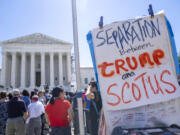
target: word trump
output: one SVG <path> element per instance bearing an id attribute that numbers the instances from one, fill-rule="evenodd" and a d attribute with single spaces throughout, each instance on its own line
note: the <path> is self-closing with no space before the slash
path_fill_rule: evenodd
<path id="1" fill-rule="evenodd" d="M 114 63 L 103 62 L 103 63 L 98 65 L 98 67 L 100 70 L 102 76 L 105 77 L 111 77 L 115 75 L 115 73 L 117 74 L 121 74 L 121 71 L 129 72 L 127 71 L 132 70 L 136 70 L 138 67 L 138 62 L 139 61 L 141 67 L 144 68 L 146 64 L 149 64 L 152 68 L 155 64 L 157 65 L 161 65 L 160 59 L 164 58 L 165 56 L 165 55 L 164 51 L 160 49 L 157 49 L 153 51 L 152 55 L 153 61 L 151 58 L 149 53 L 147 52 L 145 52 L 141 54 L 138 56 L 138 60 L 137 61 L 137 58 L 133 56 L 130 58 L 131 57 L 126 57 L 126 60 L 120 59 L 116 59 Z M 115 66 L 115 70 L 110 70 L 108 73 L 107 71 L 109 67 L 113 67 L 111 66 Z M 129 67 L 128 68 L 126 67 L 125 66 L 125 65 Z"/>
<path id="2" fill-rule="evenodd" d="M 127 82 L 127 81 L 123 83 L 122 87 L 119 90 L 119 85 L 116 83 L 111 84 L 108 88 L 107 91 L 107 95 L 112 96 L 115 100 L 116 98 L 115 102 L 111 102 L 107 101 L 107 104 L 111 106 L 116 106 L 120 104 L 121 103 L 126 104 L 130 104 L 131 102 L 140 101 L 143 97 L 144 94 L 146 99 L 150 99 L 154 97 L 151 96 L 159 96 L 159 94 L 165 95 L 166 94 L 171 94 L 175 93 L 177 89 L 175 85 L 172 82 L 165 80 L 172 75 L 170 71 L 168 70 L 163 70 L 160 74 L 160 76 L 157 76 L 157 74 L 154 74 L 153 77 L 149 75 L 145 72 L 134 78 L 133 82 L 131 83 Z M 115 90 L 117 92 L 111 92 L 111 90 Z M 153 85 L 153 84 L 153 79 L 155 83 L 155 85 Z M 148 83 L 144 83 L 147 82 L 144 80 L 147 80 Z M 140 84 L 139 82 L 138 80 L 140 80 Z M 163 87 L 160 86 L 164 85 L 163 86 Z M 149 84 L 149 88 L 148 86 Z M 129 94 L 130 92 L 130 96 Z M 140 87 L 141 86 L 143 87 Z M 165 87 L 166 86 L 168 87 Z M 148 88 L 150 89 L 147 89 Z"/>

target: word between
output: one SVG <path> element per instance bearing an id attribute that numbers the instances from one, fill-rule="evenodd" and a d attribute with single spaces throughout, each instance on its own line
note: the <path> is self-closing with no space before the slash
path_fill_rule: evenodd
<path id="1" fill-rule="evenodd" d="M 123 55 L 128 53 L 132 53 L 133 51 L 133 53 L 137 51 L 144 50 L 150 47 L 153 47 L 154 45 L 148 42 L 149 43 L 145 43 L 141 45 L 139 45 L 135 47 L 134 48 L 131 44 L 130 47 L 127 49 L 123 49 L 119 50 L 120 55 Z"/>
<path id="2" fill-rule="evenodd" d="M 124 104 L 128 104 L 134 101 L 140 101 L 142 98 L 142 92 L 144 92 L 147 99 L 150 99 L 149 93 L 151 92 L 154 94 L 152 95 L 157 95 L 157 96 L 161 94 L 163 95 L 167 94 L 171 94 L 175 93 L 177 89 L 175 85 L 171 82 L 166 81 L 165 78 L 167 79 L 169 77 L 164 75 L 171 75 L 171 72 L 168 70 L 163 70 L 160 75 L 159 79 L 157 79 L 157 75 L 155 73 L 153 77 L 156 86 L 153 86 L 152 81 L 152 77 L 148 76 L 146 76 L 146 72 L 143 73 L 135 78 L 131 84 L 128 82 L 126 80 L 125 84 L 124 82 L 121 89 L 116 90 L 117 92 L 120 91 L 120 93 L 119 94 L 111 92 L 111 89 L 118 87 L 118 84 L 116 83 L 111 84 L 108 88 L 107 91 L 107 95 L 112 96 L 116 99 L 117 102 L 112 103 L 112 102 L 107 101 L 107 104 L 111 106 L 116 106 L 120 104 L 121 102 Z M 164 85 L 168 85 L 173 88 L 172 89 L 168 89 L 164 87 L 162 89 L 161 87 L 161 83 L 166 84 Z M 149 83 L 151 89 L 148 89 L 147 91 L 147 85 L 145 82 L 145 76 L 148 81 L 148 85 Z M 126 95 L 127 90 L 128 91 L 130 91 L 131 95 Z M 141 83 L 136 83 L 137 80 L 141 80 Z M 140 89 L 140 85 L 144 86 L 143 87 L 143 89 Z M 121 94 L 121 96 L 118 95 Z M 132 97 L 132 99 L 129 98 Z M 127 97 L 126 99 L 124 98 Z"/>
<path id="3" fill-rule="evenodd" d="M 151 68 L 156 64 L 157 65 L 161 65 L 160 59 L 164 58 L 165 56 L 165 55 L 164 51 L 160 49 L 157 49 L 152 52 L 152 56 L 153 60 L 151 58 L 149 53 L 147 52 L 145 52 L 141 54 L 138 56 L 138 60 L 137 61 L 137 58 L 133 56 L 130 58 L 131 57 L 126 57 L 126 60 L 120 59 L 116 59 L 114 63 L 113 62 L 107 63 L 109 62 L 102 62 L 102 63 L 98 65 L 98 67 L 100 70 L 101 75 L 104 77 L 111 77 L 115 75 L 115 73 L 117 74 L 121 74 L 121 70 L 127 72 L 130 70 L 136 70 L 138 67 L 138 62 L 139 61 L 141 67 L 144 68 L 146 64 L 148 64 L 152 67 Z M 113 66 L 115 67 L 115 70 L 108 70 L 108 69 Z M 128 69 L 127 67 L 128 65 Z M 108 71 L 110 72 L 107 72 Z"/>

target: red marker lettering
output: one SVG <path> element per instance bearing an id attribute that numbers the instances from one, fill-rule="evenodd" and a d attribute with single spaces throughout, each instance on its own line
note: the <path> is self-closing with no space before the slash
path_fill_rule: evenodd
<path id="1" fill-rule="evenodd" d="M 138 64 L 136 59 L 133 55 L 132 60 L 134 64 L 134 66 L 131 65 L 130 58 L 128 57 L 127 56 L 126 61 L 130 69 L 135 70 L 137 68 Z"/>
<path id="2" fill-rule="evenodd" d="M 149 97 L 145 83 L 144 78 L 144 76 L 146 73 L 147 72 L 143 73 L 135 78 L 134 80 L 136 81 L 137 80 L 140 78 L 142 78 L 142 82 L 145 92 L 147 98 L 149 98 Z"/>
<path id="3" fill-rule="evenodd" d="M 115 106 L 119 104 L 121 100 L 119 96 L 117 94 L 110 92 L 111 88 L 115 86 L 117 86 L 117 84 L 115 83 L 111 85 L 110 85 L 107 91 L 107 94 L 113 96 L 117 98 L 117 102 L 116 103 L 112 103 L 108 102 L 106 103 L 112 106 Z"/>
<path id="4" fill-rule="evenodd" d="M 114 71 L 113 70 L 109 73 L 106 72 L 107 67 L 115 65 L 112 63 L 103 62 L 101 65 L 98 65 L 98 68 L 101 68 L 101 73 L 103 77 L 110 77 L 114 75 Z"/>
<path id="5" fill-rule="evenodd" d="M 164 58 L 164 56 L 165 56 L 163 51 L 160 49 L 158 49 L 153 52 L 153 56 L 154 62 L 158 65 L 159 65 L 162 63 L 158 60 Z"/>
<path id="6" fill-rule="evenodd" d="M 137 102 L 138 101 L 141 99 L 141 92 L 139 87 L 134 83 L 132 83 L 132 92 L 133 96 Z M 135 87 L 137 89 L 138 93 L 138 97 L 136 97 L 135 91 Z"/>
<path id="7" fill-rule="evenodd" d="M 172 88 L 173 86 L 173 90 L 169 90 L 165 88 L 165 91 L 169 94 L 175 93 L 177 89 L 178 88 L 174 87 L 176 86 L 171 83 L 163 80 L 164 73 L 165 74 L 171 75 L 170 71 L 166 70 L 164 70 L 161 75 L 160 78 L 161 81 L 165 84 L 167 84 L 171 86 Z"/>
<path id="8" fill-rule="evenodd" d="M 120 74 L 120 69 L 125 70 L 123 71 L 129 72 L 127 71 L 129 70 L 124 67 L 125 61 L 121 59 L 117 59 L 119 60 L 115 60 L 115 66 L 117 74 Z M 120 64 L 118 63 L 121 62 Z"/>
<path id="9" fill-rule="evenodd" d="M 129 83 L 127 82 L 125 82 L 122 87 L 122 99 L 123 103 L 127 104 L 131 102 L 131 100 L 125 101 L 124 98 L 124 91 L 125 89 L 124 88 L 127 84 L 127 88 L 129 88 Z M 126 88 L 126 90 L 127 90 L 127 89 Z"/>
<path id="10" fill-rule="evenodd" d="M 139 59 L 141 67 L 144 67 L 145 65 L 145 64 L 149 63 L 151 66 L 155 64 L 152 62 L 150 57 L 148 53 L 146 52 L 144 53 L 140 55 L 139 54 Z"/>

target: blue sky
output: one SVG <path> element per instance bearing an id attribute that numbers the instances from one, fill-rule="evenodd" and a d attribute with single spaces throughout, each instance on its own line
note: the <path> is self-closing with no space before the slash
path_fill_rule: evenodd
<path id="1" fill-rule="evenodd" d="M 42 33 L 63 40 L 73 43 L 72 15 L 71 0 L 0 0 L 0 41 L 9 39 L 34 33 Z M 104 24 L 107 24 L 116 21 L 124 20 L 132 18 L 143 15 L 148 15 L 148 5 L 152 4 L 155 13 L 161 10 L 164 10 L 166 15 L 170 22 L 175 36 L 176 47 L 178 52 L 180 52 L 180 0 L 77 0 L 78 30 L 79 37 L 80 59 L 80 65 L 84 67 L 85 66 L 92 66 L 92 64 L 88 44 L 87 46 L 86 35 L 90 29 L 97 28 L 100 16 L 104 16 Z M 0 67 L 1 65 L 1 54 L 0 56 Z"/>

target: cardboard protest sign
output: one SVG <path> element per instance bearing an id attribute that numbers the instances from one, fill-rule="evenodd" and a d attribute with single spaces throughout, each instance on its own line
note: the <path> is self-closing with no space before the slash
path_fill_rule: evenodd
<path id="1" fill-rule="evenodd" d="M 121 22 L 118 22 L 107 25 L 102 29 L 97 28 L 92 31 L 92 43 L 95 59 L 95 65 L 97 69 L 99 84 L 99 86 L 103 100 L 103 105 L 106 110 L 119 110 L 133 108 L 138 107 L 144 105 L 156 103 L 161 102 L 180 97 L 180 92 L 178 83 L 175 75 L 175 71 L 173 59 L 169 37 L 164 14 L 162 13 L 156 15 L 153 19 L 149 17 L 144 17 L 136 19 L 133 19 Z"/>
<path id="2" fill-rule="evenodd" d="M 119 126 L 126 128 L 154 127 L 158 125 L 161 126 L 173 124 L 180 124 L 179 114 L 180 112 L 180 91 L 176 76 L 179 72 L 174 41 L 172 38 L 172 34 L 164 14 L 162 12 L 157 14 L 154 18 L 144 17 L 110 24 L 105 26 L 101 29 L 97 28 L 90 32 L 87 37 L 91 52 L 94 67 L 98 83 L 99 90 L 100 90 L 103 102 L 103 105 L 108 133 L 111 133 L 114 127 Z"/>
<path id="3" fill-rule="evenodd" d="M 172 100 L 155 104 L 148 105 L 136 108 L 126 110 L 118 111 L 111 111 L 107 112 L 108 120 L 109 120 L 108 125 L 108 127 L 112 129 L 117 126 L 119 126 L 123 128 L 135 128 L 154 127 L 165 127 L 169 126 L 173 124 L 180 125 L 180 120 L 179 116 L 180 112 L 180 100 L 178 99 L 172 99 Z"/>

